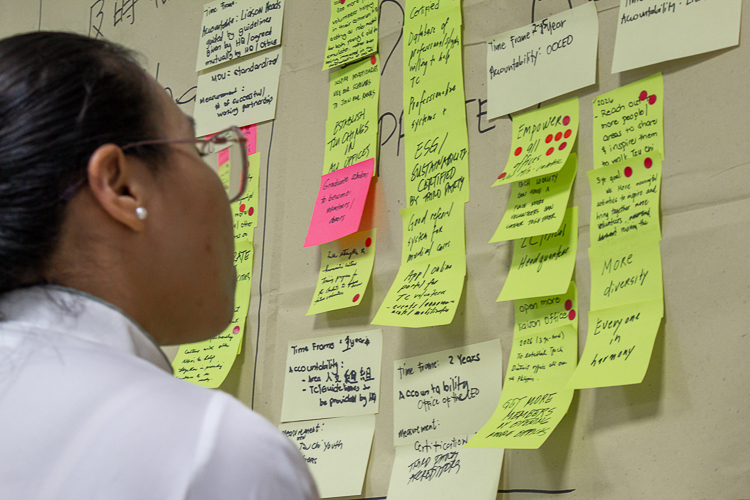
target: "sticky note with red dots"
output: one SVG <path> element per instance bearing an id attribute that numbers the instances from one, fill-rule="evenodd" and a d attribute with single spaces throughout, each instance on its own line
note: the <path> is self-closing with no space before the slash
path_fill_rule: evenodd
<path id="1" fill-rule="evenodd" d="M 663 117 L 664 90 L 662 75 L 658 73 L 651 76 L 602 95 L 593 100 L 593 148 L 594 168 L 607 166 L 640 156 L 659 154 L 664 158 L 664 140 Z"/>
<path id="2" fill-rule="evenodd" d="M 514 307 L 515 318 L 514 323 L 514 335 L 535 333 L 553 328 L 570 325 L 578 332 L 578 314 L 577 291 L 575 283 L 571 281 L 568 290 L 563 294 L 549 296 L 515 300 Z"/>
<path id="3" fill-rule="evenodd" d="M 248 175 L 246 189 L 244 195 L 238 200 L 231 205 L 233 216 L 234 235 L 236 241 L 244 240 L 249 241 L 253 241 L 254 237 L 254 230 L 258 223 L 259 174 L 260 166 L 260 154 L 256 153 L 248 157 Z"/>
<path id="4" fill-rule="evenodd" d="M 606 309 L 590 311 L 588 315 L 588 331 L 585 348 L 577 368 L 567 385 L 567 389 L 576 389 L 636 384 L 642 382 L 648 368 L 654 344 L 663 316 L 663 302 L 660 298 L 646 301 L 637 302 Z"/>
<path id="5" fill-rule="evenodd" d="M 376 52 L 378 43 L 378 0 L 329 0 L 331 11 L 327 42 L 325 52 L 323 70 L 329 69 L 359 60 Z"/>
<path id="6" fill-rule="evenodd" d="M 647 236 L 661 238 L 659 215 L 662 163 L 659 153 L 641 156 L 587 172 L 591 188 L 591 210 L 590 229 L 591 245 L 615 239 Z"/>
<path id="7" fill-rule="evenodd" d="M 376 235 L 375 228 L 350 235 L 321 246 L 321 260 L 319 276 L 307 315 L 311 315 L 360 305 L 371 276 L 374 263 Z"/>
<path id="8" fill-rule="evenodd" d="M 465 235 L 464 202 L 454 197 L 445 201 L 439 200 L 401 210 L 401 214 L 403 226 L 402 249 L 402 265 L 453 252 L 465 254 Z"/>
<path id="9" fill-rule="evenodd" d="M 519 181 L 556 172 L 562 169 L 572 150 L 577 137 L 579 122 L 578 98 L 573 98 L 514 117 L 512 130 L 513 134 L 510 154 L 505 169 L 498 177 L 493 186 Z"/>
<path id="10" fill-rule="evenodd" d="M 558 172 L 520 181 L 514 182 L 512 186 L 509 205 L 496 231 L 489 242 L 496 242 L 522 238 L 555 232 L 560 226 L 564 217 L 577 169 L 577 154 L 571 153 L 564 167 Z"/>
<path id="11" fill-rule="evenodd" d="M 560 229 L 554 233 L 515 240 L 511 266 L 501 292 L 497 301 L 512 300 L 553 295 L 564 293 L 569 287 L 575 265 L 578 237 L 578 211 L 576 206 L 567 209 Z"/>

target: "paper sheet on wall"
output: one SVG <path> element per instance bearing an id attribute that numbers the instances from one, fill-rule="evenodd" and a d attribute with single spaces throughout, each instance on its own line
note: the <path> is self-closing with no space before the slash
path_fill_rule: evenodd
<path id="1" fill-rule="evenodd" d="M 384 300 L 374 318 L 372 324 L 379 325 L 409 327 L 415 328 L 448 324 L 452 322 L 462 294 L 466 271 L 466 255 L 462 253 L 452 253 L 446 255 L 433 257 L 402 265 Z"/>
<path id="2" fill-rule="evenodd" d="M 304 247 L 314 246 L 330 242 L 356 232 L 359 228 L 374 170 L 374 158 L 366 160 L 322 176 L 318 194 L 316 198 L 313 212 Z"/>
<path id="3" fill-rule="evenodd" d="M 417 207 L 411 207 L 401 210 L 403 228 L 401 265 L 423 260 L 428 258 L 457 252 L 465 255 L 465 235 L 464 202 L 454 197 L 445 201 L 439 200 L 423 204 Z"/>
<path id="4" fill-rule="evenodd" d="M 578 235 L 578 214 L 577 207 L 568 208 L 559 230 L 554 233 L 515 240 L 511 267 L 504 285 L 497 301 L 511 300 L 560 294 L 565 292 L 569 287 L 575 265 Z"/>
<path id="5" fill-rule="evenodd" d="M 374 262 L 376 243 L 376 229 L 359 232 L 334 241 L 321 246 L 321 263 L 318 280 L 310 307 L 306 315 L 310 315 L 359 305 L 364 295 L 372 273 Z"/>
<path id="6" fill-rule="evenodd" d="M 664 97 L 663 81 L 661 72 L 646 78 L 601 95 L 593 100 L 593 146 L 594 168 L 606 166 L 643 155 L 661 154 L 665 159 L 664 150 L 663 109 Z"/>
<path id="7" fill-rule="evenodd" d="M 297 445 L 314 479 L 321 498 L 361 495 L 373 439 L 375 424 L 375 415 L 358 416 L 287 423 L 280 424 L 279 429 Z"/>
<path id="8" fill-rule="evenodd" d="M 463 446 L 472 438 L 470 434 L 434 440 L 422 440 L 413 444 L 396 446 L 396 453 L 389 484 L 387 495 L 388 500 L 418 500 L 453 499 L 492 500 L 496 498 L 502 465 L 504 449 L 474 449 Z"/>
<path id="9" fill-rule="evenodd" d="M 501 399 L 493 416 L 466 446 L 482 448 L 499 448 L 536 449 L 543 444 L 565 415 L 572 400 L 574 391 L 564 388 L 575 368 L 577 356 L 577 333 L 570 324 L 542 332 L 514 336 L 513 343 Z"/>
<path id="10" fill-rule="evenodd" d="M 204 5 L 196 67 L 196 72 L 279 45 L 281 41 L 284 5 L 284 0 L 237 0 L 230 2 L 223 0 L 218 0 Z"/>
<path id="11" fill-rule="evenodd" d="M 337 0 L 329 0 L 331 14 L 324 60 L 323 70 L 346 64 L 370 55 L 377 51 L 378 37 L 378 0 L 351 0 L 344 2 Z"/>
<path id="12" fill-rule="evenodd" d="M 487 41 L 486 74 L 488 100 L 487 117 L 491 119 L 527 108 L 541 102 L 593 84 L 596 80 L 598 37 L 598 17 L 595 3 L 585 3 L 580 6 L 532 23 L 526 26 L 501 34 Z"/>
<path id="13" fill-rule="evenodd" d="M 564 294 L 526 299 L 514 300 L 514 307 L 515 317 L 514 324 L 514 335 L 535 333 L 567 325 L 571 326 L 578 332 L 578 314 L 577 291 L 575 284 L 572 280 L 568 289 Z"/>
<path id="14" fill-rule="evenodd" d="M 508 161 L 505 168 L 493 185 L 496 186 L 556 172 L 563 168 L 574 145 L 577 137 L 579 120 L 578 98 L 573 98 L 514 117 L 512 128 L 513 137 Z"/>
<path id="15" fill-rule="evenodd" d="M 591 282 L 590 311 L 611 308 L 625 304 L 650 300 L 660 300 L 663 296 L 661 255 L 659 239 L 646 238 L 628 239 L 627 244 L 615 241 L 598 244 L 589 248 L 589 256 L 591 268 Z"/>
<path id="16" fill-rule="evenodd" d="M 474 434 L 492 414 L 501 396 L 502 350 L 499 339 L 486 342 L 480 343 L 420 356 L 394 361 L 394 379 L 393 396 L 394 410 L 393 425 L 395 446 L 463 434 Z"/>
<path id="17" fill-rule="evenodd" d="M 233 216 L 234 235 L 236 240 L 242 240 L 253 241 L 254 237 L 254 230 L 258 224 L 259 177 L 260 161 L 260 154 L 256 153 L 248 157 L 248 173 L 246 189 L 244 195 L 237 201 L 231 204 Z"/>
<path id="18" fill-rule="evenodd" d="M 591 247 L 600 242 L 633 237 L 645 237 L 660 239 L 661 235 L 659 216 L 660 194 L 662 170 L 660 153 L 635 158 L 587 172 L 591 189 L 591 204 L 590 229 Z"/>
<path id="19" fill-rule="evenodd" d="M 194 111 L 194 117 L 196 121 L 196 136 L 202 136 L 220 131 L 238 123 L 254 124 L 273 119 L 275 115 L 279 78 L 282 60 L 281 54 L 282 48 L 280 47 L 245 58 L 235 63 L 210 70 L 199 76 Z"/>
<path id="20" fill-rule="evenodd" d="M 707 1 L 693 0 L 674 1 L 650 0 L 621 0 L 620 4 L 612 67 L 612 74 L 661 62 L 738 45 L 739 41 L 742 1 L 738 0 Z"/>
<path id="21" fill-rule="evenodd" d="M 281 415 L 281 422 L 370 414 L 377 413 L 379 408 L 380 371 L 382 351 L 382 330 L 359 332 L 306 340 L 290 341 L 288 347 Z"/>
<path id="22" fill-rule="evenodd" d="M 558 172 L 513 183 L 510 196 L 510 201 L 498 228 L 489 242 L 496 242 L 517 239 L 544 234 L 552 233 L 558 230 L 564 217 L 577 169 L 577 157 L 576 153 L 571 153 L 563 168 Z"/>
<path id="23" fill-rule="evenodd" d="M 608 309 L 590 311 L 586 345 L 579 364 L 568 383 L 567 388 L 574 389 L 634 384 L 642 382 L 648 368 L 655 340 L 663 315 L 663 300 L 657 299 L 643 302 L 636 302 Z"/>

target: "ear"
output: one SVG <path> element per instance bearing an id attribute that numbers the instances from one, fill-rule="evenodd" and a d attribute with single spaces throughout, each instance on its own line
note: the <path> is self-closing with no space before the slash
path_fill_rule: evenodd
<path id="1" fill-rule="evenodd" d="M 140 232 L 145 229 L 145 222 L 139 219 L 136 214 L 136 207 L 145 207 L 149 182 L 152 178 L 147 168 L 136 158 L 126 156 L 118 145 L 106 144 L 99 147 L 91 156 L 87 167 L 88 179 L 88 185 L 102 209 L 114 219 L 128 227 L 133 231 Z"/>

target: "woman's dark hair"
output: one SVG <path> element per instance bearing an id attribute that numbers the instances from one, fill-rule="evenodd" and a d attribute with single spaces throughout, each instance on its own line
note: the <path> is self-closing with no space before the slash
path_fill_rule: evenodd
<path id="1" fill-rule="evenodd" d="M 130 143 L 159 137 L 158 123 L 159 109 L 145 73 L 130 50 L 115 44 L 70 33 L 54 32 L 33 32 L 0 40 L 0 294 L 22 287 L 44 282 L 45 267 L 57 243 L 67 202 L 78 187 L 85 183 L 90 156 L 101 145 L 111 143 L 122 146 Z M 155 169 L 167 153 L 164 147 L 145 146 L 126 150 L 127 154 L 137 155 Z"/>

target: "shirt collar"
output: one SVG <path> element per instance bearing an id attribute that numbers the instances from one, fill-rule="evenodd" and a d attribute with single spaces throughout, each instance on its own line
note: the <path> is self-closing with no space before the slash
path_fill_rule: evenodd
<path id="1" fill-rule="evenodd" d="M 3 321 L 22 323 L 47 331 L 61 333 L 130 353 L 151 363 L 172 375 L 173 371 L 167 358 L 154 339 L 131 318 L 117 307 L 96 297 L 74 289 L 53 285 L 43 285 L 13 291 L 0 296 L 0 313 Z"/>

